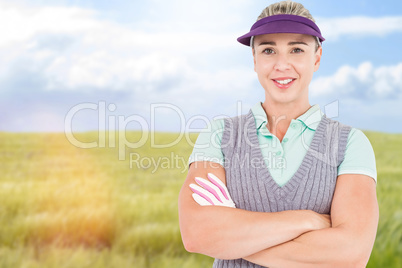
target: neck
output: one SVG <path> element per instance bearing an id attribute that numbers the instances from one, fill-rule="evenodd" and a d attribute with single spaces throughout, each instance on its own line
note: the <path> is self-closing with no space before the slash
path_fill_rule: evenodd
<path id="1" fill-rule="evenodd" d="M 277 137 L 281 141 L 289 126 L 292 119 L 295 119 L 306 112 L 311 106 L 307 98 L 305 101 L 294 103 L 295 102 L 289 103 L 277 103 L 273 102 L 266 98 L 262 106 L 264 110 L 267 115 L 268 122 L 267 127 L 271 133 Z"/>

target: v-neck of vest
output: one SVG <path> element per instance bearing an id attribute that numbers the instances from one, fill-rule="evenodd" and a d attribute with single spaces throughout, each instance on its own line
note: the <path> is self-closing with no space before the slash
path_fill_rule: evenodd
<path id="1" fill-rule="evenodd" d="M 260 170 L 262 178 L 266 178 L 265 183 L 274 190 L 275 194 L 279 197 L 283 197 L 294 190 L 301 182 L 303 178 L 307 173 L 311 164 L 312 164 L 314 156 L 319 150 L 320 142 L 323 138 L 326 127 L 329 120 L 324 114 L 321 119 L 314 133 L 313 138 L 309 147 L 299 167 L 289 180 L 281 187 L 277 183 L 273 178 L 264 160 L 262 163 L 262 168 L 258 170 Z M 263 157 L 258 139 L 257 132 L 255 131 L 251 131 L 248 133 L 251 142 L 253 146 L 252 147 L 253 154 L 258 156 L 263 160 Z M 256 130 L 254 118 L 251 109 L 247 116 L 247 121 L 249 121 L 254 130 Z"/>

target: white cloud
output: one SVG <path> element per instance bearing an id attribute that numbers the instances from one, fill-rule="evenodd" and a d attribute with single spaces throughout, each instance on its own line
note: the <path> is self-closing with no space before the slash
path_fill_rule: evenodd
<path id="1" fill-rule="evenodd" d="M 351 17 L 339 18 L 317 18 L 317 22 L 324 37 L 329 40 L 334 40 L 338 39 L 341 35 L 348 35 L 356 37 L 379 36 L 384 36 L 389 34 L 398 32 L 402 34 L 402 16 L 376 17 L 356 16 Z"/>
<path id="2" fill-rule="evenodd" d="M 0 9 L 0 30 L 2 37 L 0 40 L 0 47 L 9 46 L 16 42 L 22 42 L 28 40 L 36 35 L 41 34 L 75 33 L 90 31 L 98 26 L 96 22 L 91 18 L 95 13 L 94 11 L 75 7 L 68 8 L 54 7 L 45 7 L 37 8 L 5 5 L 1 2 Z"/>
<path id="3" fill-rule="evenodd" d="M 2 61 L 0 68 L 0 92 L 4 107 L 9 106 L 12 112 L 21 109 L 8 99 L 25 97 L 27 111 L 36 109 L 41 111 L 32 112 L 32 116 L 17 124 L 16 128 L 23 128 L 24 124 L 43 122 L 42 129 L 49 129 L 63 118 L 66 109 L 81 101 L 96 102 L 101 99 L 116 103 L 120 114 L 135 113 L 149 113 L 149 103 L 162 102 L 176 104 L 186 115 L 202 113 L 212 117 L 217 111 L 233 115 L 235 102 L 242 99 L 245 108 L 262 99 L 264 94 L 251 67 L 245 65 L 244 54 L 252 54 L 234 40 L 252 25 L 245 25 L 245 18 L 253 18 L 254 14 L 246 15 L 242 12 L 253 12 L 248 1 L 236 0 L 229 5 L 224 1 L 207 0 L 194 2 L 181 0 L 167 1 L 154 0 L 155 8 L 146 12 L 156 12 L 156 20 L 134 22 L 125 25 L 102 19 L 100 14 L 93 10 L 76 7 L 48 7 L 20 5 L 0 0 L 0 57 Z M 344 65 L 333 76 L 319 77 L 313 81 L 311 91 L 313 96 L 346 96 L 350 98 L 377 98 L 388 99 L 401 96 L 402 65 L 376 67 L 369 62 L 356 67 Z M 317 20 L 325 37 L 332 41 L 342 35 L 354 35 L 375 36 L 402 31 L 402 17 L 374 18 L 360 17 Z M 40 100 L 41 106 L 32 105 Z M 55 116 L 45 116 L 54 111 Z M 169 125 L 169 117 L 164 122 Z M 15 121 L 11 115 L 8 120 Z M 244 58 L 238 63 L 237 58 Z"/>
<path id="4" fill-rule="evenodd" d="M 76 104 L 80 94 L 86 91 L 91 93 L 82 95 L 83 101 L 106 99 L 113 102 L 113 95 L 125 97 L 123 102 L 116 97 L 119 113 L 132 113 L 145 114 L 149 113 L 149 103 L 162 102 L 175 104 L 187 114 L 203 113 L 213 115 L 212 111 L 219 105 L 223 113 L 233 112 L 228 107 L 240 99 L 249 100 L 254 85 L 257 80 L 252 68 L 247 68 L 239 64 L 232 65 L 215 59 L 223 51 L 235 55 L 237 49 L 246 49 L 235 42 L 236 35 L 229 32 L 223 33 L 165 31 L 161 32 L 149 32 L 99 19 L 93 11 L 79 8 L 59 7 L 50 8 L 10 6 L 0 10 L 0 17 L 13 18 L 15 27 L 7 30 L 13 33 L 5 36 L 0 46 L 0 56 L 3 60 L 0 70 L 0 92 L 4 96 L 15 96 L 15 100 L 30 91 L 30 103 L 25 107 L 32 107 L 32 103 L 42 99 L 39 114 L 35 120 L 24 115 L 24 123 L 47 119 L 42 122 L 53 122 L 62 117 L 64 107 Z M 55 111 L 59 117 L 46 117 L 42 115 Z M 16 80 L 25 82 L 22 89 L 14 85 Z M 50 107 L 47 103 L 59 103 L 60 108 Z M 6 88 L 9 84 L 13 85 L 12 90 Z M 74 96 L 70 99 L 62 99 L 67 96 Z M 223 69 L 219 64 L 229 66 Z M 29 29 L 23 29 L 25 25 L 29 25 Z M 15 123 L 17 129 L 22 125 Z M 106 91 L 113 91 L 108 96 Z M 39 83 L 34 86 L 31 81 Z M 0 28 L 0 33 L 6 28 Z M 217 65 L 211 66 L 212 61 Z"/>
<path id="5" fill-rule="evenodd" d="M 152 9 L 152 17 L 156 23 L 148 20 L 143 25 L 156 30 L 162 29 L 164 31 L 173 29 L 184 30 L 190 32 L 194 31 L 199 32 L 210 32 L 221 34 L 225 31 L 236 31 L 249 29 L 250 25 L 245 25 L 245 18 L 253 20 L 257 18 L 257 14 L 252 13 L 250 16 L 244 16 L 245 12 L 250 11 L 250 1 L 244 0 L 219 1 L 213 0 L 194 1 L 182 0 L 172 0 L 168 1 L 162 0 L 150 0 L 149 2 Z M 163 23 L 169 20 L 169 24 Z"/>
<path id="6" fill-rule="evenodd" d="M 311 96 L 316 97 L 324 96 L 329 97 L 329 96 L 344 97 L 363 99 L 381 99 L 402 98 L 402 62 L 396 65 L 374 67 L 372 63 L 368 62 L 363 62 L 358 67 L 354 67 L 347 65 L 341 67 L 331 76 L 319 77 L 313 80 L 310 87 Z"/>
<path id="7" fill-rule="evenodd" d="M 48 89 L 60 89 L 81 90 L 85 88 L 95 88 L 107 90 L 132 90 L 132 86 L 150 89 L 164 80 L 178 78 L 186 70 L 191 70 L 195 73 L 197 62 L 208 56 L 209 51 L 223 49 L 227 50 L 236 48 L 233 34 L 220 34 L 192 32 L 188 33 L 178 32 L 156 32 L 152 33 L 125 27 L 112 22 L 97 19 L 95 11 L 73 7 L 18 7 L 4 6 L 0 10 L 0 33 L 3 37 L 0 41 L 0 54 L 3 60 L 3 68 L 0 67 L 0 78 L 7 79 L 7 75 L 12 71 L 19 72 L 22 68 L 42 75 Z"/>
<path id="8" fill-rule="evenodd" d="M 186 79 L 190 81 L 196 79 L 204 85 L 199 90 L 211 90 L 208 71 L 202 70 L 200 63 L 207 58 L 213 57 L 213 52 L 245 49 L 234 41 L 239 34 L 235 32 L 207 31 L 198 31 L 200 23 L 208 29 L 213 27 L 217 17 L 222 16 L 221 12 L 226 9 L 225 21 L 235 23 L 239 21 L 239 14 L 232 12 L 245 6 L 247 1 L 237 0 L 228 8 L 226 4 L 213 1 L 191 3 L 184 1 L 176 0 L 167 4 L 163 1 L 154 0 L 155 12 L 160 13 L 163 19 L 162 9 L 168 8 L 173 12 L 166 12 L 170 18 L 174 15 L 178 20 L 169 20 L 172 25 L 159 21 L 152 27 L 157 30 L 160 25 L 160 31 L 147 32 L 138 28 L 134 29 L 108 21 L 100 20 L 94 10 L 72 7 L 44 7 L 14 6 L 0 2 L 0 53 L 3 63 L 0 67 L 0 79 L 7 79 L 10 73 L 19 72 L 23 69 L 41 75 L 47 90 L 79 90 L 86 89 L 119 90 L 155 90 L 166 80 L 179 82 L 183 80 L 182 76 L 189 75 Z M 351 18 L 323 19 L 319 22 L 328 39 L 344 34 L 376 34 L 402 30 L 402 17 L 377 18 L 353 17 Z M 213 71 L 220 74 L 229 72 L 234 81 L 241 80 L 236 76 L 242 68 L 236 67 L 225 68 L 225 70 Z M 173 26 L 184 21 L 189 21 L 178 30 Z M 183 12 L 187 10 L 197 10 L 197 12 Z M 194 31 L 186 31 L 193 28 L 197 29 Z M 215 8 L 211 11 L 212 2 Z"/>

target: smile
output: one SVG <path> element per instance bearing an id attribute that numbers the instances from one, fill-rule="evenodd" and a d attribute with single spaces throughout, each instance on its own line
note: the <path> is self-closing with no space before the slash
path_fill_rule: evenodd
<path id="1" fill-rule="evenodd" d="M 296 79 L 292 78 L 285 78 L 286 77 L 282 78 L 274 79 L 272 80 L 277 87 L 281 89 L 286 89 L 290 87 L 291 87 Z"/>
<path id="2" fill-rule="evenodd" d="M 282 85 L 286 85 L 293 81 L 295 79 L 287 79 L 285 80 L 273 80 L 276 82 Z"/>

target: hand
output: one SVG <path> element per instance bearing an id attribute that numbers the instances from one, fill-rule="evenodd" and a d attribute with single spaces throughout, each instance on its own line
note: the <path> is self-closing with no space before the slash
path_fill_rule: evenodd
<path id="1" fill-rule="evenodd" d="M 326 214 L 321 214 L 313 212 L 313 217 L 310 218 L 312 224 L 312 228 L 313 230 L 317 230 L 321 229 L 328 228 L 332 227 L 331 219 L 330 215 Z"/>
<path id="2" fill-rule="evenodd" d="M 195 177 L 195 181 L 201 186 L 194 184 L 189 185 L 191 189 L 194 193 L 192 195 L 193 198 L 199 205 L 204 206 L 213 205 L 229 207 L 235 208 L 235 205 L 230 196 L 228 192 L 227 188 L 218 177 L 211 173 L 208 173 L 207 176 L 209 181 L 199 177 Z"/>

